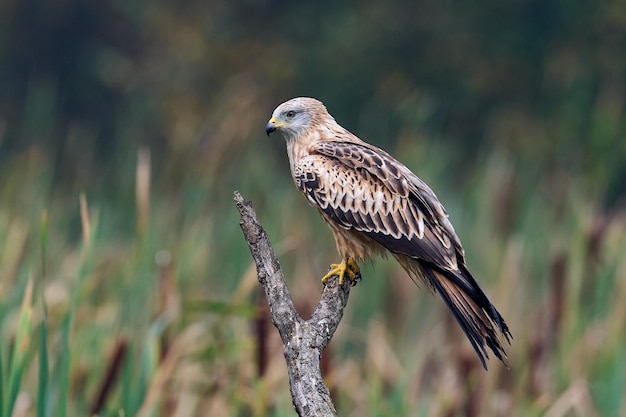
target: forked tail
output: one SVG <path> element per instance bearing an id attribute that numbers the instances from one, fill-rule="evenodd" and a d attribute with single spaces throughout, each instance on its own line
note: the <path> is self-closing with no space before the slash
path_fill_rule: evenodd
<path id="1" fill-rule="evenodd" d="M 423 272 L 429 283 L 442 298 L 453 314 L 457 322 L 465 333 L 481 361 L 484 368 L 487 369 L 486 360 L 488 356 L 487 346 L 494 353 L 497 358 L 504 362 L 505 352 L 500 342 L 496 329 L 502 334 L 509 344 L 512 336 L 501 315 L 492 304 L 467 269 L 463 266 L 457 271 L 444 270 L 424 262 L 420 262 Z"/>

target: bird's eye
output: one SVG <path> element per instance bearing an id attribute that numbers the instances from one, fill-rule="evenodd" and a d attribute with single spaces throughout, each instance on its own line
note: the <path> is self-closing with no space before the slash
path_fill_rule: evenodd
<path id="1" fill-rule="evenodd" d="M 293 118 L 295 116 L 296 112 L 292 110 L 286 113 L 286 117 L 291 118 Z"/>

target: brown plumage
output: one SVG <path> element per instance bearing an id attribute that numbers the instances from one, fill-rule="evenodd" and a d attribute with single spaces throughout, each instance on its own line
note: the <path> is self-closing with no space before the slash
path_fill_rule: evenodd
<path id="1" fill-rule="evenodd" d="M 266 128 L 266 133 L 280 132 L 286 140 L 291 171 L 295 184 L 317 210 L 333 232 L 338 250 L 343 260 L 341 264 L 333 264 L 324 281 L 332 275 L 339 275 L 340 283 L 346 274 L 351 281 L 360 276 L 356 262 L 389 251 L 415 282 L 424 282 L 441 296 L 468 338 L 485 368 L 488 348 L 502 361 L 505 354 L 496 329 L 509 341 L 511 336 L 507 325 L 467 269 L 463 249 L 444 208 L 430 188 L 406 167 L 384 151 L 364 142 L 337 123 L 321 102 L 312 98 L 295 98 L 280 105 L 275 109 Z"/>

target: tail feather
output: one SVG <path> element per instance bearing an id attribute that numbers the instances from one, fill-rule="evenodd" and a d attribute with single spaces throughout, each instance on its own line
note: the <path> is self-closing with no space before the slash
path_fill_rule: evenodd
<path id="1" fill-rule="evenodd" d="M 485 369 L 487 369 L 486 360 L 488 356 L 487 346 L 497 358 L 503 361 L 506 354 L 494 327 L 494 323 L 509 343 L 511 335 L 505 322 L 495 308 L 486 297 L 480 288 L 476 287 L 481 297 L 474 297 L 463 290 L 461 286 L 455 285 L 453 273 L 446 274 L 435 270 L 426 268 L 425 273 L 432 285 L 451 311 L 472 345 Z"/>
<path id="2" fill-rule="evenodd" d="M 490 349 L 497 358 L 504 362 L 506 354 L 498 336 L 498 332 L 503 336 L 509 344 L 512 336 L 504 320 L 466 268 L 462 266 L 456 271 L 446 270 L 425 262 L 406 257 L 400 262 L 410 275 L 414 281 L 423 280 L 437 292 L 442 298 L 457 322 L 466 335 L 477 354 L 484 368 L 487 369 L 486 360 L 489 356 L 487 349 Z"/>

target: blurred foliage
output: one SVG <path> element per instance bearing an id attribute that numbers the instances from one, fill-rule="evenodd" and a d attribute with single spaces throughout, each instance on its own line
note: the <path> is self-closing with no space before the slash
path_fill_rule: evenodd
<path id="1" fill-rule="evenodd" d="M 292 186 L 283 143 L 264 137 L 264 124 L 277 103 L 304 94 L 323 100 L 341 125 L 396 155 L 437 191 L 464 243 L 470 267 L 507 320 L 515 336 L 507 370 L 493 362 L 484 374 L 438 300 L 417 289 L 392 262 L 366 266 L 329 353 L 328 377 L 343 415 L 598 415 L 623 416 L 625 375 L 626 219 L 626 2 L 615 0 L 420 1 L 289 2 L 280 0 L 144 2 L 60 0 L 1 0 L 0 5 L 0 403 L 0 415 L 120 415 L 290 415 L 290 401 L 281 349 L 257 299 L 255 277 L 231 199 L 235 188 L 252 201 L 278 251 L 299 307 L 306 313 L 319 292 L 319 278 L 336 255 L 330 233 Z M 264 359 L 256 349 L 265 345 Z"/>
<path id="2" fill-rule="evenodd" d="M 0 88 L 1 154 L 4 161 L 31 146 L 41 147 L 52 160 L 55 178 L 60 181 L 103 177 L 123 181 L 118 172 L 125 156 L 139 144 L 149 145 L 170 174 L 180 176 L 191 163 L 214 175 L 217 154 L 238 154 L 238 149 L 262 134 L 260 123 L 277 103 L 294 95 L 312 95 L 326 102 L 337 119 L 370 140 L 393 149 L 394 141 L 407 135 L 426 140 L 444 140 L 459 151 L 455 175 L 475 165 L 478 150 L 497 147 L 538 168 L 532 182 L 553 175 L 578 175 L 612 204 L 624 190 L 626 148 L 624 110 L 626 67 L 626 8 L 620 0 L 602 2 L 537 0 L 505 3 L 487 0 L 464 2 L 435 1 L 413 2 L 294 2 L 270 1 L 154 2 L 136 3 L 27 0 L 19 2 L 8 0 L 0 8 Z"/>

